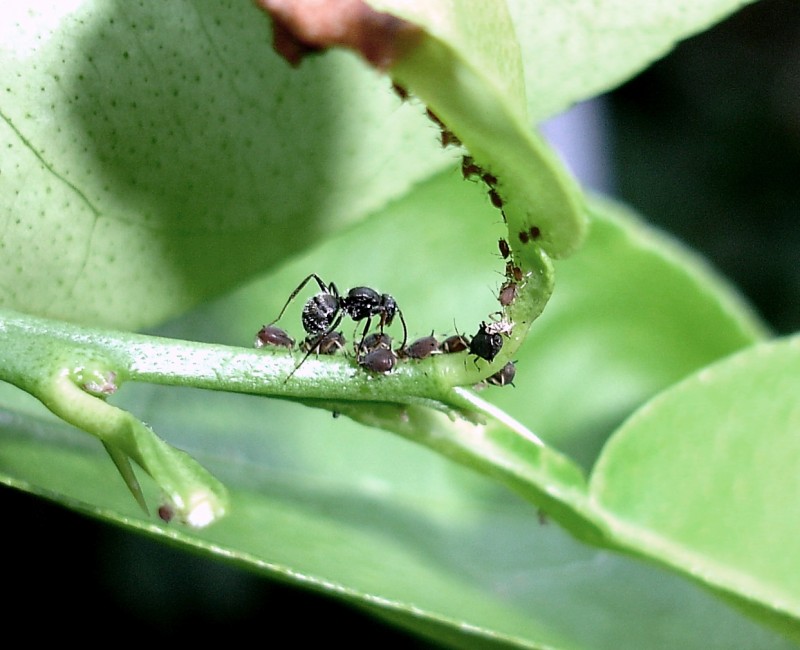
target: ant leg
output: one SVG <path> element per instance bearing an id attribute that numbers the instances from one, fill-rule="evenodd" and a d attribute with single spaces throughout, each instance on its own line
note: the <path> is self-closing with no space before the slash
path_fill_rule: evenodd
<path id="1" fill-rule="evenodd" d="M 363 350 L 363 344 L 366 338 L 367 333 L 371 325 L 372 317 L 367 317 L 365 326 L 362 335 L 361 339 L 356 348 L 356 355 L 357 359 L 359 359 Z M 356 327 L 356 332 L 357 330 L 358 324 Z M 354 338 L 355 341 L 355 335 Z"/>
<path id="2" fill-rule="evenodd" d="M 404 334 L 403 336 L 403 340 L 402 344 L 400 348 L 401 351 L 405 350 L 407 341 L 407 327 L 401 310 L 398 308 L 397 312 L 400 318 L 403 329 Z"/>
<path id="3" fill-rule="evenodd" d="M 285 379 L 283 383 L 286 383 L 302 365 L 321 342 L 322 340 L 338 327 L 341 322 L 343 315 L 340 314 L 326 331 L 314 338 L 312 342 L 309 343 L 308 349 L 303 357 Z"/>
<path id="4" fill-rule="evenodd" d="M 290 295 L 280 312 L 277 318 L 266 325 L 274 325 L 281 318 L 291 302 L 312 278 L 316 281 L 321 291 L 327 293 L 329 292 L 329 288 L 316 273 L 311 273 L 306 277 Z"/>

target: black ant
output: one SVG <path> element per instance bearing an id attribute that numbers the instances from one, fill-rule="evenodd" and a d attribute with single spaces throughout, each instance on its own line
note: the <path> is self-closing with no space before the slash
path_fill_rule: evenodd
<path id="1" fill-rule="evenodd" d="M 400 318 L 404 334 L 400 350 L 404 349 L 407 341 L 407 327 L 402 313 L 393 297 L 387 294 L 381 294 L 369 287 L 356 287 L 349 290 L 346 295 L 342 296 L 333 282 L 326 284 L 317 274 L 313 273 L 307 276 L 290 295 L 278 316 L 269 326 L 277 322 L 282 316 L 290 303 L 312 278 L 319 285 L 320 292 L 308 300 L 302 310 L 302 323 L 307 335 L 307 353 L 289 376 L 293 374 L 308 357 L 321 341 L 337 328 L 346 315 L 356 322 L 366 320 L 361 340 L 356 349 L 361 348 L 374 318 L 378 316 L 380 332 L 386 326 L 390 326 L 396 315 Z"/>

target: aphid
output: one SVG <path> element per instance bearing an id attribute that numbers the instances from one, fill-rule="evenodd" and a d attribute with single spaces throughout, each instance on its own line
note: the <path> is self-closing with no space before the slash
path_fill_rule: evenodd
<path id="1" fill-rule="evenodd" d="M 293 348 L 295 341 L 282 329 L 273 325 L 265 325 L 260 329 L 255 338 L 254 345 L 257 349 L 266 345 L 282 347 Z"/>
<path id="2" fill-rule="evenodd" d="M 444 124 L 441 120 L 430 108 L 426 107 L 426 113 L 429 119 L 435 123 L 440 129 L 446 128 Z"/>
<path id="3" fill-rule="evenodd" d="M 494 359 L 501 350 L 503 345 L 503 340 L 501 334 L 491 330 L 493 323 L 488 325 L 483 321 L 479 327 L 478 332 L 474 335 L 469 343 L 469 350 L 471 354 L 490 362 Z"/>
<path id="4" fill-rule="evenodd" d="M 523 278 L 522 272 L 520 267 L 514 265 L 512 261 L 508 261 L 506 265 L 506 270 L 505 274 L 508 279 L 515 282 L 521 282 Z"/>
<path id="5" fill-rule="evenodd" d="M 498 300 L 501 306 L 506 307 L 512 304 L 516 298 L 517 294 L 518 286 L 514 281 L 508 281 L 501 286 L 498 296 Z"/>
<path id="6" fill-rule="evenodd" d="M 173 519 L 175 515 L 175 511 L 173 507 L 169 504 L 162 504 L 158 509 L 158 517 L 168 524 Z"/>
<path id="7" fill-rule="evenodd" d="M 492 188 L 487 192 L 491 202 L 494 207 L 500 209 L 504 206 L 503 201 L 496 189 Z"/>
<path id="8" fill-rule="evenodd" d="M 401 356 L 413 359 L 423 359 L 439 352 L 439 344 L 433 333 L 431 335 L 417 339 L 406 347 Z"/>
<path id="9" fill-rule="evenodd" d="M 481 168 L 475 163 L 473 157 L 469 156 L 463 156 L 461 169 L 464 180 L 470 180 L 475 177 L 481 177 L 483 173 Z"/>
<path id="10" fill-rule="evenodd" d="M 446 128 L 442 128 L 441 133 L 441 143 L 444 148 L 451 145 L 456 146 L 460 146 L 462 143 L 460 139 L 453 132 Z"/>
<path id="11" fill-rule="evenodd" d="M 487 383 L 498 386 L 510 385 L 514 386 L 513 381 L 515 377 L 516 370 L 514 361 L 509 361 L 496 373 L 486 379 Z"/>
<path id="12" fill-rule="evenodd" d="M 444 148 L 449 145 L 460 146 L 462 143 L 458 137 L 450 131 L 442 121 L 430 108 L 426 108 L 426 113 L 431 120 L 439 127 L 441 134 L 441 143 Z"/>
<path id="13" fill-rule="evenodd" d="M 409 96 L 408 90 L 404 87 L 396 82 L 392 82 L 392 88 L 401 101 L 407 100 Z"/>
<path id="14" fill-rule="evenodd" d="M 540 237 L 541 233 L 540 229 L 536 226 L 532 226 L 526 231 L 520 231 L 518 235 L 520 240 L 523 244 L 527 243 L 532 240 L 536 239 Z"/>
<path id="15" fill-rule="evenodd" d="M 503 238 L 498 239 L 498 245 L 500 253 L 503 259 L 507 259 L 510 255 L 510 248 L 508 242 Z"/>
<path id="16" fill-rule="evenodd" d="M 463 335 L 458 334 L 447 337 L 441 344 L 439 349 L 443 353 L 457 353 L 469 349 L 469 341 Z"/>
<path id="17" fill-rule="evenodd" d="M 385 326 L 390 326 L 397 315 L 401 319 L 404 334 L 401 349 L 405 347 L 407 336 L 407 327 L 401 311 L 393 297 L 387 294 L 381 294 L 369 287 L 356 287 L 349 290 L 343 297 L 334 283 L 325 284 L 319 276 L 313 273 L 307 276 L 290 295 L 277 318 L 268 325 L 271 326 L 279 320 L 290 303 L 311 279 L 315 280 L 321 291 L 308 300 L 302 309 L 302 324 L 307 333 L 308 351 L 289 377 L 293 374 L 323 339 L 335 330 L 345 316 L 349 316 L 354 322 L 365 321 L 361 344 L 356 347 L 359 349 L 372 323 L 373 318 L 377 318 L 381 333 Z"/>
<path id="18" fill-rule="evenodd" d="M 307 337 L 302 344 L 302 350 L 308 353 L 313 353 L 317 354 L 330 355 L 334 354 L 340 350 L 344 349 L 346 342 L 345 338 L 340 331 L 332 331 L 320 337 Z"/>
<path id="19" fill-rule="evenodd" d="M 358 364 L 371 372 L 384 374 L 390 372 L 395 366 L 397 357 L 393 351 L 385 348 L 379 347 L 358 359 Z"/>
<path id="20" fill-rule="evenodd" d="M 387 334 L 380 332 L 375 332 L 366 336 L 361 343 L 360 349 L 357 351 L 357 355 L 360 356 L 380 348 L 391 349 L 392 343 L 392 338 Z"/>
<path id="21" fill-rule="evenodd" d="M 498 180 L 496 176 L 488 172 L 482 172 L 482 178 L 485 183 L 491 187 L 495 186 L 497 184 Z"/>

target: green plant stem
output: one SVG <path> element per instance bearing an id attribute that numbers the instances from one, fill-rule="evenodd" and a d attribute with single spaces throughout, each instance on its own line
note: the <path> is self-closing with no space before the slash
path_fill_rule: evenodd
<path id="1" fill-rule="evenodd" d="M 87 328 L 0 310 L 0 330 L 3 334 L 0 377 L 32 393 L 57 415 L 96 436 L 146 469 L 185 519 L 192 511 L 199 517 L 218 518 L 225 509 L 224 488 L 183 453 L 168 446 L 134 416 L 105 402 L 103 392 L 111 393 L 128 380 L 288 398 L 343 413 L 361 422 L 393 431 L 508 484 L 583 538 L 601 536 L 584 511 L 585 477 L 573 462 L 546 446 L 528 430 L 469 391 L 449 384 L 454 378 L 481 378 L 501 361 L 478 368 L 466 354 L 452 354 L 404 364 L 388 375 L 372 375 L 344 356 L 312 357 L 287 381 L 299 357 L 282 349 L 250 349 Z M 122 471 L 126 466 L 118 454 L 111 455 Z M 508 339 L 525 336 L 521 330 Z M 138 490 L 125 478 L 135 496 Z"/>

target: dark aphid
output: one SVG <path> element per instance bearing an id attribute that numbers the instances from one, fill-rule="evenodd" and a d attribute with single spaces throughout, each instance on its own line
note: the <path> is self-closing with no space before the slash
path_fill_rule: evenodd
<path id="1" fill-rule="evenodd" d="M 508 259 L 510 255 L 510 248 L 508 242 L 503 238 L 498 239 L 498 245 L 500 253 L 503 259 Z"/>
<path id="2" fill-rule="evenodd" d="M 447 354 L 460 352 L 469 349 L 469 341 L 463 335 L 458 334 L 447 337 L 440 345 L 440 352 Z"/>
<path id="3" fill-rule="evenodd" d="M 477 333 L 472 338 L 469 344 L 469 350 L 471 354 L 490 362 L 495 358 L 502 348 L 503 344 L 502 335 L 493 328 L 494 323 L 489 325 L 482 321 Z"/>
<path id="4" fill-rule="evenodd" d="M 510 385 L 514 386 L 513 381 L 515 377 L 516 370 L 514 361 L 509 361 L 506 365 L 494 374 L 486 379 L 487 383 L 498 386 Z"/>
<path id="5" fill-rule="evenodd" d="M 426 114 L 439 128 L 441 132 L 441 143 L 443 147 L 451 145 L 458 146 L 462 144 L 459 138 L 449 130 L 439 117 L 429 108 L 426 108 Z"/>
<path id="6" fill-rule="evenodd" d="M 357 351 L 357 355 L 361 356 L 380 348 L 387 349 L 391 349 L 392 343 L 392 337 L 387 334 L 379 332 L 375 332 L 366 336 L 361 343 L 360 349 Z"/>
<path id="7" fill-rule="evenodd" d="M 506 265 L 506 270 L 505 274 L 507 278 L 511 281 L 517 282 L 521 282 L 523 278 L 522 272 L 520 267 L 514 265 L 510 260 Z"/>
<path id="8" fill-rule="evenodd" d="M 460 146 L 463 142 L 453 132 L 448 129 L 443 128 L 441 132 L 441 143 L 443 147 L 451 146 Z"/>
<path id="9" fill-rule="evenodd" d="M 158 509 L 157 513 L 160 519 L 167 523 L 171 522 L 175 515 L 175 511 L 173 507 L 169 504 L 162 504 Z"/>
<path id="10" fill-rule="evenodd" d="M 409 92 L 405 87 L 395 82 L 392 83 L 392 88 L 395 93 L 401 101 L 407 100 L 409 96 Z"/>
<path id="11" fill-rule="evenodd" d="M 491 187 L 495 186 L 497 184 L 498 180 L 496 176 L 488 172 L 482 172 L 482 179 L 485 183 Z"/>
<path id="12" fill-rule="evenodd" d="M 426 114 L 430 120 L 434 122 L 440 129 L 445 129 L 446 127 L 439 117 L 433 112 L 430 108 L 426 107 Z"/>
<path id="13" fill-rule="evenodd" d="M 491 202 L 494 207 L 500 209 L 504 206 L 503 201 L 496 189 L 492 188 L 487 192 Z"/>
<path id="14" fill-rule="evenodd" d="M 510 305 L 516 300 L 518 285 L 512 281 L 508 281 L 501 286 L 498 296 L 498 300 L 501 306 L 506 307 Z"/>
<path id="15" fill-rule="evenodd" d="M 463 156 L 461 169 L 464 180 L 470 180 L 476 177 L 482 177 L 483 173 L 482 169 L 475 163 L 473 157 L 469 156 Z"/>
<path id="16" fill-rule="evenodd" d="M 266 325 L 259 330 L 254 343 L 254 347 L 260 348 L 266 345 L 285 347 L 290 349 L 294 347 L 295 341 L 282 329 L 273 325 Z"/>
<path id="17" fill-rule="evenodd" d="M 302 345 L 302 350 L 309 354 L 316 354 L 331 355 L 336 353 L 340 350 L 344 349 L 346 342 L 345 338 L 340 331 L 332 331 L 317 337 L 307 336 Z"/>
<path id="18" fill-rule="evenodd" d="M 406 347 L 401 356 L 413 359 L 423 359 L 439 352 L 439 344 L 433 333 L 431 335 L 417 339 Z"/>
<path id="19" fill-rule="evenodd" d="M 388 373 L 394 368 L 397 357 L 393 351 L 383 348 L 377 348 L 358 359 L 358 364 L 369 371 L 376 373 Z"/>
<path id="20" fill-rule="evenodd" d="M 531 226 L 527 231 L 520 231 L 518 235 L 520 240 L 524 244 L 530 241 L 537 239 L 541 236 L 541 231 L 539 227 L 535 226 Z"/>

